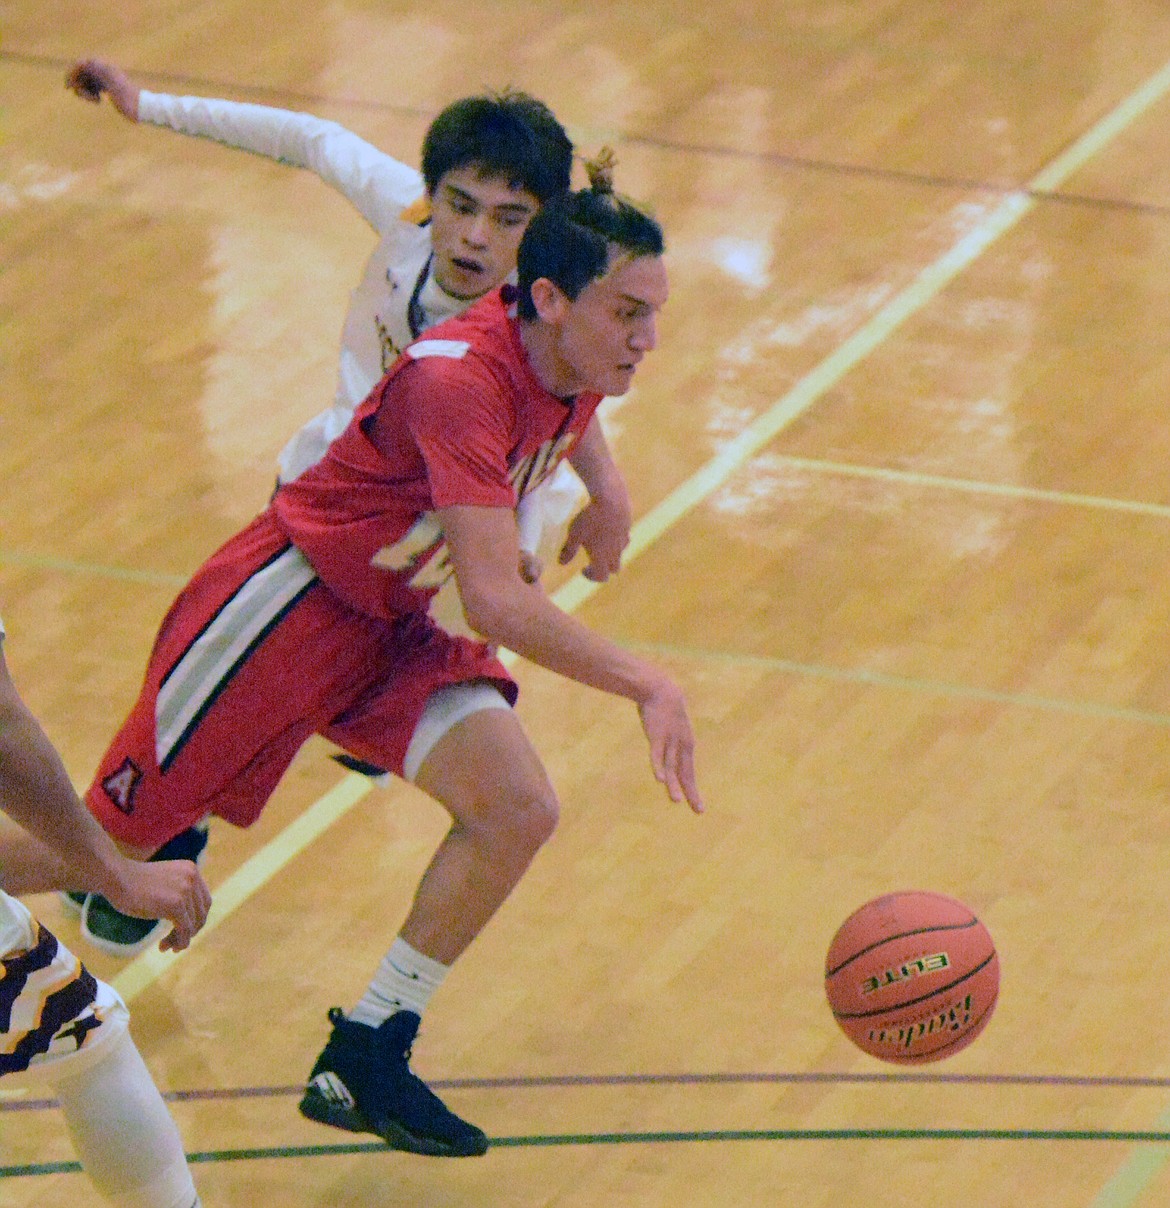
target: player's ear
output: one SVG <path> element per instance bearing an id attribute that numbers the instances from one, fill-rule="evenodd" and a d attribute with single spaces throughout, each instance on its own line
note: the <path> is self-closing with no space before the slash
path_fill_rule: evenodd
<path id="1" fill-rule="evenodd" d="M 544 322 L 556 323 L 562 320 L 570 303 L 568 297 L 551 279 L 543 277 L 533 281 L 530 290 L 533 305 L 538 317 Z"/>

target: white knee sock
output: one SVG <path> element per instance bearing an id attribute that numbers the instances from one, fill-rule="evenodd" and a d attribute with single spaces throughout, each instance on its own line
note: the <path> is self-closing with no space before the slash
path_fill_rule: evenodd
<path id="1" fill-rule="evenodd" d="M 400 1010 L 412 1011 L 421 1016 L 431 996 L 444 979 L 449 967 L 418 952 L 398 936 L 382 961 L 365 994 L 348 1016 L 351 1021 L 375 1027 Z"/>
<path id="2" fill-rule="evenodd" d="M 196 1208 L 200 1205 L 178 1130 L 130 1035 L 126 1033 L 111 1043 L 108 1055 L 78 1073 L 50 1079 L 58 1097 L 81 1164 L 97 1191 L 117 1208 Z"/>

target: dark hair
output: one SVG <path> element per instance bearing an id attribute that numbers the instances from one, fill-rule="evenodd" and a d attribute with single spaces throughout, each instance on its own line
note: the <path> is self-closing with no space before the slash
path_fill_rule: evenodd
<path id="1" fill-rule="evenodd" d="M 522 319 L 531 320 L 538 318 L 530 290 L 534 281 L 543 277 L 552 281 L 572 301 L 592 281 L 604 276 L 610 264 L 610 250 L 616 247 L 633 257 L 662 255 L 665 247 L 662 229 L 657 221 L 630 201 L 614 194 L 612 181 L 613 153 L 607 148 L 586 165 L 591 184 L 588 188 L 566 194 L 545 205 L 531 220 L 518 248 L 518 313 Z"/>
<path id="2" fill-rule="evenodd" d="M 475 166 L 485 175 L 506 179 L 510 187 L 529 191 L 542 203 L 569 190 L 573 155 L 572 142 L 549 108 L 542 102 L 521 91 L 506 91 L 462 98 L 448 106 L 434 119 L 424 138 L 422 150 L 422 171 L 428 193 L 433 193 L 442 177 L 451 170 Z"/>

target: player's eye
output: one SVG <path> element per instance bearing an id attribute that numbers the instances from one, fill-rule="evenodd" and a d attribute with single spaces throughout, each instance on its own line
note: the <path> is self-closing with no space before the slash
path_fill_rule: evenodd
<path id="1" fill-rule="evenodd" d="M 478 204 L 475 199 L 459 191 L 451 190 L 446 194 L 447 202 L 451 210 L 457 214 L 462 215 L 474 214 L 478 209 Z"/>

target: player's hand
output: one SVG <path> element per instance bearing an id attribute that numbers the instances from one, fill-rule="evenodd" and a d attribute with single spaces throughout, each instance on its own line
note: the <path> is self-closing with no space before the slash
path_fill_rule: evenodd
<path id="1" fill-rule="evenodd" d="M 665 786 L 672 800 L 679 803 L 685 799 L 695 813 L 703 813 L 704 805 L 696 781 L 694 762 L 694 737 L 681 690 L 669 678 L 663 677 L 651 693 L 639 706 L 639 713 L 650 747 L 651 762 L 656 779 Z"/>
<path id="2" fill-rule="evenodd" d="M 117 887 L 107 891 L 106 895 L 115 908 L 131 916 L 143 918 L 162 918 L 172 922 L 172 930 L 160 942 L 160 949 L 178 951 L 187 947 L 206 920 L 211 903 L 210 890 L 195 864 L 188 860 L 146 862 L 126 858 L 121 869 Z"/>
<path id="3" fill-rule="evenodd" d="M 575 517 L 569 527 L 566 540 L 559 554 L 559 562 L 564 565 L 571 561 L 580 549 L 584 549 L 590 561 L 583 571 L 584 577 L 595 582 L 603 582 L 620 570 L 622 554 L 630 540 L 631 515 L 627 499 L 594 499 Z"/>
<path id="4" fill-rule="evenodd" d="M 108 93 L 111 102 L 120 113 L 129 120 L 136 122 L 138 118 L 139 89 L 121 69 L 99 60 L 86 60 L 75 63 L 66 76 L 66 86 L 78 96 L 93 103 L 99 103 L 103 93 Z"/>

